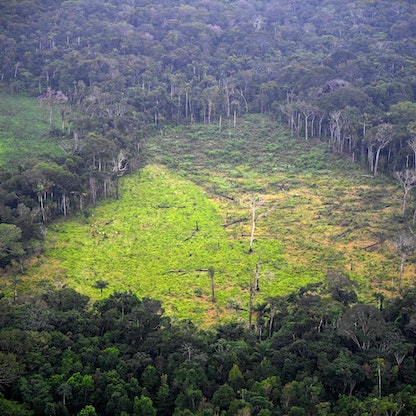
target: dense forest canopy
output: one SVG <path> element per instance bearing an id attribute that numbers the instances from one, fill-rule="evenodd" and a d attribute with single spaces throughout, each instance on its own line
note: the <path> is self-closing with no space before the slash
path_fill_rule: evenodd
<path id="1" fill-rule="evenodd" d="M 379 307 L 357 303 L 353 288 L 345 276 L 338 275 L 335 284 L 304 287 L 287 297 L 273 297 L 257 307 L 252 331 L 234 324 L 220 326 L 214 331 L 201 332 L 188 321 L 173 323 L 165 316 L 159 302 L 149 299 L 138 299 L 133 293 L 115 293 L 87 308 L 88 298 L 66 288 L 57 291 L 50 288 L 40 297 L 29 299 L 25 302 L 13 303 L 5 298 L 0 299 L 0 411 L 3 416 L 71 415 L 86 416 L 170 416 L 258 415 L 263 416 L 310 416 L 414 415 L 416 411 L 415 366 L 414 354 L 416 305 L 414 291 L 406 291 L 401 298 L 386 302 L 380 299 Z"/>
<path id="2" fill-rule="evenodd" d="M 406 207 L 407 195 L 416 185 L 416 1 L 367 1 L 341 2 L 333 0 L 232 1 L 198 0 L 185 2 L 134 0 L 0 0 L 0 79 L 2 94 L 36 96 L 49 113 L 49 136 L 60 143 L 61 155 L 45 154 L 0 167 L 0 268 L 24 269 L 26 257 L 39 254 L 51 219 L 83 210 L 101 198 L 118 197 L 120 177 L 140 167 L 143 137 L 150 131 L 162 132 L 166 125 L 203 123 L 232 128 L 246 113 L 260 113 L 286 125 L 289 133 L 305 141 L 326 142 L 330 151 L 364 165 L 374 177 L 382 173 L 394 175 L 404 191 L 401 221 L 407 225 L 413 221 Z M 410 415 L 415 413 L 416 381 L 414 351 L 416 314 L 413 290 L 385 303 L 382 293 L 376 295 L 377 307 L 358 303 L 353 282 L 337 272 L 330 283 L 307 286 L 286 297 L 274 297 L 250 310 L 250 329 L 228 324 L 208 333 L 198 332 L 189 321 L 172 325 L 157 300 L 139 299 L 132 293 L 116 293 L 88 308 L 89 299 L 67 288 L 57 291 L 48 287 L 41 296 L 0 298 L 0 413 L 4 415 L 231 415 Z M 411 230 L 394 241 L 403 263 L 415 245 Z M 99 281 L 96 289 L 102 289 L 107 282 Z M 16 288 L 19 277 L 17 272 L 12 283 Z"/>
<path id="3" fill-rule="evenodd" d="M 4 1 L 1 6 L 2 50 L 0 76 L 10 92 L 23 92 L 38 95 L 45 94 L 48 88 L 65 93 L 72 105 L 81 106 L 85 117 L 114 127 L 120 118 L 126 127 L 129 123 L 152 123 L 198 121 L 209 122 L 249 111 L 267 113 L 287 120 L 298 133 L 321 135 L 329 132 L 334 113 L 340 112 L 343 123 L 341 137 L 350 136 L 355 148 L 358 141 L 365 139 L 358 127 L 364 124 L 375 126 L 384 121 L 400 125 L 410 120 L 397 120 L 402 112 L 412 112 L 415 92 L 415 6 L 413 2 L 361 1 L 356 2 L 310 1 L 229 1 L 195 1 L 177 4 L 166 1 L 152 3 L 137 1 L 56 1 Z M 411 132 L 402 131 L 398 141 L 409 136 Z M 392 143 L 390 147 L 400 149 L 405 143 Z"/>

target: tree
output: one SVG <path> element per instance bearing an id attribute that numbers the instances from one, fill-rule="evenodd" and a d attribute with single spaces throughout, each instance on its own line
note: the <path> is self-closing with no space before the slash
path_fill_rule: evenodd
<path id="1" fill-rule="evenodd" d="M 385 366 L 385 360 L 382 358 L 379 357 L 375 359 L 374 358 L 373 362 L 376 368 L 378 383 L 378 397 L 381 398 L 382 394 L 382 370 Z"/>
<path id="2" fill-rule="evenodd" d="M 21 239 L 22 237 L 22 230 L 14 224 L 0 223 L 0 266 L 4 266 L 10 263 L 12 260 L 17 259 L 21 260 L 24 253 L 24 251 Z"/>
<path id="3" fill-rule="evenodd" d="M 113 171 L 115 175 L 116 187 L 116 199 L 119 199 L 119 180 L 121 176 L 123 176 L 127 169 L 128 165 L 127 154 L 125 150 L 121 149 L 118 154 L 116 158 L 113 158 L 113 167 L 112 171 Z"/>
<path id="4" fill-rule="evenodd" d="M 342 135 L 343 123 L 343 119 L 341 111 L 334 111 L 329 114 L 329 121 L 330 139 L 333 144 L 333 149 L 340 154 L 342 154 L 343 148 Z"/>
<path id="5" fill-rule="evenodd" d="M 307 141 L 309 137 L 309 119 L 315 115 L 316 111 L 317 110 L 308 103 L 304 102 L 298 102 L 297 105 L 304 118 L 304 130 L 305 140 Z M 311 127 L 312 135 L 313 133 L 313 122 Z"/>
<path id="6" fill-rule="evenodd" d="M 413 134 L 411 138 L 408 143 L 411 148 L 413 152 L 413 159 L 414 169 L 416 172 L 416 135 Z"/>
<path id="7" fill-rule="evenodd" d="M 72 387 L 71 385 L 67 383 L 62 383 L 57 389 L 57 393 L 62 396 L 62 405 L 65 406 L 67 405 L 67 400 L 71 398 L 72 398 Z"/>
<path id="8" fill-rule="evenodd" d="M 52 127 L 53 121 L 53 107 L 56 105 L 61 105 L 66 102 L 68 101 L 68 97 L 61 91 L 55 91 L 50 88 L 52 87 L 48 87 L 46 93 L 41 96 L 40 97 L 41 100 L 47 103 L 47 106 L 49 110 L 49 126 Z"/>
<path id="9" fill-rule="evenodd" d="M 51 387 L 49 383 L 45 380 L 43 376 L 39 374 L 35 374 L 30 377 L 24 377 L 20 378 L 19 383 L 19 388 L 24 402 L 30 404 L 34 410 L 36 414 L 43 414 L 45 407 L 47 403 L 54 402 L 50 391 Z"/>
<path id="10" fill-rule="evenodd" d="M 86 405 L 88 397 L 94 390 L 94 381 L 92 375 L 82 375 L 78 372 L 76 372 L 68 379 L 66 383 L 71 387 L 72 396 L 74 397 L 74 403 L 80 407 Z"/>
<path id="11" fill-rule="evenodd" d="M 94 407 L 95 406 L 90 405 L 86 405 L 78 414 L 78 416 L 98 416 L 96 411 Z"/>
<path id="12" fill-rule="evenodd" d="M 354 289 L 358 286 L 347 274 L 341 271 L 333 270 L 335 271 L 329 271 L 326 277 L 326 289 L 333 299 L 344 304 L 346 306 L 353 303 L 357 302 L 357 295 Z"/>
<path id="13" fill-rule="evenodd" d="M 400 264 L 399 279 L 398 292 L 401 293 L 402 289 L 402 281 L 404 269 L 404 265 L 407 257 L 415 251 L 415 246 L 416 242 L 415 240 L 415 236 L 411 231 L 403 230 L 397 234 L 393 240 L 393 244 L 395 248 L 399 254 L 401 259 Z M 394 290 L 394 276 L 392 279 L 392 286 Z"/>
<path id="14" fill-rule="evenodd" d="M 228 383 L 234 390 L 236 392 L 244 386 L 245 382 L 243 375 L 239 367 L 236 363 L 234 363 L 228 375 Z"/>
<path id="15" fill-rule="evenodd" d="M 17 379 L 22 372 L 21 364 L 19 363 L 14 354 L 5 354 L 0 351 L 0 390 L 2 390 L 5 386 L 9 386 L 13 384 Z"/>
<path id="16" fill-rule="evenodd" d="M 33 412 L 32 410 L 28 410 L 26 405 L 13 401 L 9 400 L 3 398 L 1 394 L 0 395 L 0 414 L 3 416 L 33 416 Z"/>
<path id="17" fill-rule="evenodd" d="M 347 394 L 352 395 L 357 384 L 364 379 L 364 372 L 362 366 L 354 354 L 347 350 L 341 350 L 338 355 L 334 360 L 325 362 L 325 365 L 323 373 L 326 385 L 330 386 L 333 391 L 337 391 L 343 394 Z"/>
<path id="18" fill-rule="evenodd" d="M 211 282 L 211 300 L 214 304 L 216 302 L 215 295 L 215 283 L 214 278 L 215 274 L 215 270 L 213 266 L 210 266 L 208 269 L 208 274 L 210 278 Z"/>
<path id="19" fill-rule="evenodd" d="M 416 171 L 410 169 L 406 169 L 403 171 L 396 171 L 393 176 L 398 180 L 404 191 L 403 195 L 402 206 L 402 217 L 405 218 L 407 198 L 409 193 L 412 189 L 416 187 Z"/>
<path id="20" fill-rule="evenodd" d="M 152 400 L 149 397 L 142 395 L 139 399 L 137 396 L 134 398 L 133 411 L 133 416 L 156 416 L 157 412 L 158 411 L 154 408 Z"/>
<path id="21" fill-rule="evenodd" d="M 378 172 L 379 163 L 381 151 L 389 144 L 392 139 L 393 131 L 393 125 L 386 123 L 382 123 L 374 128 L 370 139 L 369 148 L 369 156 L 370 168 L 373 172 L 375 178 Z M 375 159 L 373 160 L 374 150 L 375 152 Z"/>
<path id="22" fill-rule="evenodd" d="M 249 313 L 248 324 L 248 328 L 249 330 L 252 326 L 252 318 L 254 309 L 253 300 L 255 291 L 259 290 L 259 285 L 258 283 L 260 278 L 259 271 L 259 263 L 256 263 L 255 271 L 254 276 L 254 280 L 250 279 L 249 292 Z"/>
<path id="23" fill-rule="evenodd" d="M 212 403 L 218 408 L 220 412 L 223 410 L 227 410 L 231 403 L 236 397 L 235 393 L 232 387 L 227 384 L 224 384 L 219 387 L 214 394 L 212 399 Z"/>
<path id="24" fill-rule="evenodd" d="M 376 308 L 374 306 L 362 304 L 356 304 L 343 315 L 339 321 L 338 326 L 338 332 L 343 336 L 352 340 L 354 343 L 360 350 L 365 351 L 369 349 L 374 343 L 385 331 L 385 323 L 380 311 Z"/>
<path id="25" fill-rule="evenodd" d="M 99 289 L 100 291 L 101 297 L 103 293 L 103 289 L 106 289 L 108 287 L 109 283 L 105 281 L 101 280 L 98 280 L 94 285 L 93 287 L 96 289 Z"/>
<path id="26" fill-rule="evenodd" d="M 275 208 L 273 207 L 268 210 L 258 213 L 259 209 L 261 209 L 266 203 L 265 199 L 261 198 L 258 196 L 254 196 L 248 199 L 248 204 L 250 208 L 251 214 L 251 227 L 249 251 L 251 254 L 253 250 L 253 245 L 255 233 L 256 224 L 259 219 L 266 216 Z"/>

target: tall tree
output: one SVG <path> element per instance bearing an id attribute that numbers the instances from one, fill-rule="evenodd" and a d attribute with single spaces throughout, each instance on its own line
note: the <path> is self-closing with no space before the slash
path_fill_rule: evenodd
<path id="1" fill-rule="evenodd" d="M 369 156 L 373 160 L 369 160 L 370 168 L 373 172 L 374 177 L 376 177 L 378 173 L 380 158 L 381 151 L 390 143 L 393 137 L 393 125 L 388 123 L 383 123 L 373 128 L 371 138 L 370 136 L 369 149 L 371 148 L 371 152 L 369 151 Z M 373 158 L 373 153 L 374 155 L 374 161 Z"/>
<path id="2" fill-rule="evenodd" d="M 393 176 L 398 180 L 400 184 L 403 188 L 402 211 L 402 217 L 405 218 L 406 210 L 407 198 L 409 193 L 412 189 L 416 187 L 416 171 L 408 169 L 403 170 L 405 171 L 396 171 Z"/>
<path id="3" fill-rule="evenodd" d="M 369 349 L 375 342 L 379 338 L 380 338 L 385 330 L 385 323 L 381 313 L 378 309 L 371 305 L 357 304 L 350 309 L 346 311 L 339 321 L 338 328 L 338 332 L 343 336 L 351 339 L 360 350 L 365 351 Z"/>

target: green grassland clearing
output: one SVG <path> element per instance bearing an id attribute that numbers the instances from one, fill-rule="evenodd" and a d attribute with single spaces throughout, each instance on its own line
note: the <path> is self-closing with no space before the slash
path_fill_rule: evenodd
<path id="1" fill-rule="evenodd" d="M 49 109 L 37 99 L 33 98 L 6 94 L 0 92 L 0 168 L 11 170 L 15 170 L 17 166 L 34 157 L 39 156 L 60 155 L 62 151 L 59 145 L 59 139 L 52 139 L 49 133 L 50 129 L 49 120 Z M 57 110 L 53 114 L 53 124 L 54 128 L 59 127 L 59 116 Z"/>
<path id="2" fill-rule="evenodd" d="M 272 296 L 286 294 L 309 283 L 323 282 L 331 271 L 341 271 L 349 274 L 359 285 L 360 296 L 369 300 L 375 290 L 389 291 L 392 276 L 398 276 L 399 258 L 389 241 L 397 230 L 400 212 L 401 192 L 397 184 L 385 178 L 373 179 L 356 165 L 329 153 L 323 142 L 298 140 L 289 136 L 284 128 L 264 117 L 250 116 L 240 120 L 235 128 L 225 129 L 218 126 L 187 126 L 163 129 L 143 142 L 143 167 L 135 174 L 122 179 L 120 200 L 105 201 L 86 215 L 67 221 L 56 222 L 49 230 L 45 254 L 31 263 L 21 284 L 22 290 L 52 284 L 72 287 L 94 299 L 101 298 L 100 290 L 93 288 L 98 279 L 110 283 L 103 291 L 103 297 L 115 291 L 133 291 L 141 297 L 146 296 L 161 300 L 167 313 L 175 319 L 188 319 L 205 326 L 233 319 L 247 321 L 249 293 L 257 265 L 260 289 L 255 295 L 254 304 Z M 255 237 L 252 252 L 249 246 L 252 223 L 251 201 L 257 201 Z M 211 301 L 211 281 L 208 270 L 211 266 L 215 271 L 215 302 Z M 405 284 L 409 284 L 413 270 L 409 259 L 406 268 Z"/>

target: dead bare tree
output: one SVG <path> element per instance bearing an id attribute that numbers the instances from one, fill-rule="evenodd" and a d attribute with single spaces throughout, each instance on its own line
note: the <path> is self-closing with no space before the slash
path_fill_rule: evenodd
<path id="1" fill-rule="evenodd" d="M 256 224 L 259 219 L 266 216 L 275 208 L 274 206 L 268 210 L 260 213 L 258 211 L 265 205 L 266 201 L 258 196 L 254 196 L 248 199 L 248 203 L 250 208 L 251 214 L 251 226 L 250 241 L 250 245 L 249 252 L 252 253 L 253 249 L 253 245 L 255 233 Z"/>
<path id="2" fill-rule="evenodd" d="M 416 172 L 416 135 L 413 135 L 409 141 L 409 145 L 413 151 L 414 157 L 414 168 Z"/>
<path id="3" fill-rule="evenodd" d="M 406 208 L 407 198 L 409 193 L 412 189 L 416 187 L 416 171 L 410 169 L 406 169 L 403 171 L 396 171 L 393 176 L 398 180 L 404 191 L 403 195 L 402 206 L 402 217 L 405 218 Z"/>
<path id="4" fill-rule="evenodd" d="M 207 271 L 211 281 L 211 299 L 214 304 L 216 302 L 215 295 L 215 283 L 214 278 L 215 274 L 215 270 L 213 266 L 210 266 Z"/>
<path id="5" fill-rule="evenodd" d="M 116 199 L 119 199 L 119 178 L 126 172 L 128 165 L 128 161 L 126 151 L 123 149 L 121 149 L 118 154 L 116 158 L 113 158 L 113 167 L 112 171 L 115 173 L 116 189 Z"/>
<path id="6" fill-rule="evenodd" d="M 402 287 L 402 281 L 404 269 L 404 265 L 406 260 L 408 256 L 414 253 L 416 244 L 416 239 L 414 234 L 409 230 L 402 230 L 397 234 L 393 240 L 393 244 L 399 255 L 401 260 L 400 263 L 399 279 L 398 292 L 401 293 Z M 394 290 L 394 277 L 392 277 L 392 286 Z"/>
<path id="7" fill-rule="evenodd" d="M 252 326 L 252 320 L 254 309 L 253 301 L 254 297 L 254 293 L 259 290 L 259 281 L 260 277 L 259 272 L 259 267 L 260 263 L 258 262 L 257 261 L 254 273 L 254 279 L 250 278 L 249 291 L 249 313 L 248 324 L 248 328 L 249 330 Z"/>

